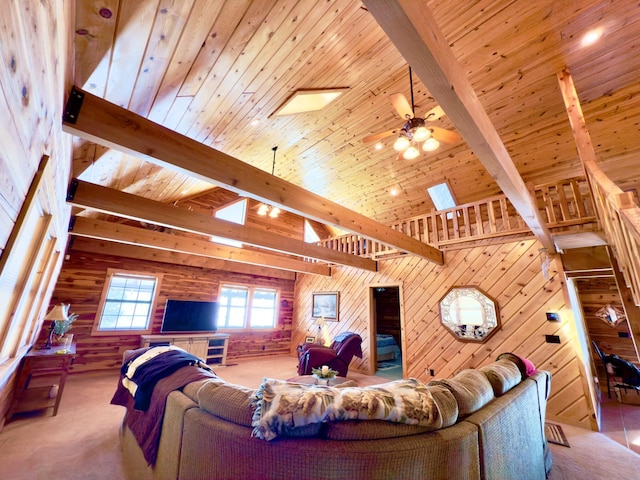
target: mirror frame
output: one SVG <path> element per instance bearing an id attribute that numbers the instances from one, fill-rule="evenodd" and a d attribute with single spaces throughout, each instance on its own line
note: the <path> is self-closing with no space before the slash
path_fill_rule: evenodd
<path id="1" fill-rule="evenodd" d="M 496 301 L 480 289 L 474 286 L 459 286 L 451 288 L 439 301 L 440 313 L 440 322 L 447 332 L 459 341 L 466 342 L 482 343 L 488 340 L 494 333 L 500 329 L 500 319 L 498 305 Z M 484 324 L 475 326 L 472 330 L 467 330 L 467 325 L 457 321 L 451 314 L 451 306 L 456 299 L 466 296 L 472 297 L 480 303 L 484 311 Z"/>

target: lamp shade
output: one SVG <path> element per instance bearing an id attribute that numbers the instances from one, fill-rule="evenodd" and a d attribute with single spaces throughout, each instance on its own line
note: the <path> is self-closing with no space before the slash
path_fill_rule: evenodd
<path id="1" fill-rule="evenodd" d="M 46 315 L 45 320 L 68 320 L 68 316 L 67 312 L 70 305 L 59 304 L 61 305 L 57 305 Z"/>

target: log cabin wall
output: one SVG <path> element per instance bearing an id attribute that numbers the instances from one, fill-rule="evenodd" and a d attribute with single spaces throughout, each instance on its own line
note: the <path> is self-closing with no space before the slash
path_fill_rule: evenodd
<path id="1" fill-rule="evenodd" d="M 158 274 L 163 274 L 158 300 L 153 318 L 152 333 L 159 335 L 166 298 L 211 301 L 216 299 L 220 282 L 227 282 L 256 285 L 281 289 L 278 324 L 277 329 L 261 331 L 246 331 L 220 330 L 221 333 L 231 333 L 228 352 L 228 361 L 243 357 L 289 353 L 291 339 L 294 283 L 291 279 L 274 278 L 212 269 L 208 268 L 147 261 L 116 256 L 76 251 L 72 248 L 68 250 L 69 257 L 64 262 L 52 299 L 52 303 L 71 303 L 70 311 L 80 315 L 74 323 L 71 332 L 77 345 L 78 355 L 71 372 L 81 372 L 120 368 L 122 361 L 122 355 L 125 350 L 140 347 L 140 335 L 111 335 L 91 336 L 92 329 L 107 274 L 107 269 L 117 269 Z"/>
<path id="2" fill-rule="evenodd" d="M 547 281 L 542 274 L 539 244 L 535 239 L 501 244 L 445 251 L 445 264 L 441 266 L 410 256 L 379 262 L 379 271 L 375 273 L 345 267 L 335 268 L 331 278 L 303 275 L 296 282 L 294 322 L 292 349 L 315 329 L 311 318 L 312 292 L 340 291 L 339 322 L 328 322 L 331 337 L 342 331 L 355 331 L 363 336 L 363 359 L 353 359 L 352 368 L 365 372 L 373 372 L 370 365 L 369 306 L 369 290 L 372 286 L 401 285 L 401 314 L 403 325 L 403 357 L 405 377 L 414 377 L 426 382 L 432 379 L 424 370 L 433 368 L 436 378 L 450 377 L 461 369 L 478 367 L 493 361 L 501 352 L 513 352 L 528 358 L 539 368 L 550 371 L 553 376 L 547 416 L 589 429 L 592 412 L 584 390 L 573 317 L 567 302 L 564 274 L 553 258 Z M 501 329 L 483 344 L 458 342 L 441 326 L 439 318 L 439 301 L 452 286 L 474 285 L 495 299 L 500 311 Z M 561 322 L 546 321 L 546 311 L 560 312 Z M 561 343 L 546 343 L 546 335 L 558 335 Z"/>
<path id="3" fill-rule="evenodd" d="M 20 362 L 40 328 L 61 264 L 67 237 L 67 228 L 70 208 L 65 203 L 71 156 L 71 137 L 62 133 L 60 122 L 65 94 L 69 87 L 71 66 L 70 41 L 74 2 L 62 1 L 15 0 L 3 3 L 0 18 L 0 110 L 2 114 L 0 121 L 0 280 L 0 399 L 0 428 L 11 401 L 16 375 Z"/>

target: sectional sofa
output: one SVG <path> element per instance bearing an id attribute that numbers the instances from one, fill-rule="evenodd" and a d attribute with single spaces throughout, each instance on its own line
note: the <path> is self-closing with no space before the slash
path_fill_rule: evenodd
<path id="1" fill-rule="evenodd" d="M 477 369 L 463 370 L 451 379 L 433 381 L 426 385 L 411 379 L 363 388 L 344 383 L 344 388 L 323 387 L 266 379 L 260 389 L 254 390 L 215 378 L 196 381 L 168 394 L 155 464 L 149 466 L 125 418 L 120 433 L 124 465 L 130 479 L 176 479 L 447 479 L 544 480 L 551 466 L 551 459 L 544 435 L 545 408 L 550 388 L 550 373 L 540 370 L 529 375 L 512 355 Z"/>

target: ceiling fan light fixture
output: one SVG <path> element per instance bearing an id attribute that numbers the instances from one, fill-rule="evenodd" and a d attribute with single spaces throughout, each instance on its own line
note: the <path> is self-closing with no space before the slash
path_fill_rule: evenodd
<path id="1" fill-rule="evenodd" d="M 401 134 L 396 140 L 393 145 L 394 150 L 401 152 L 405 151 L 410 145 L 410 142 L 408 138 L 403 134 Z"/>
<path id="2" fill-rule="evenodd" d="M 423 143 L 422 148 L 424 151 L 429 152 L 436 150 L 440 145 L 439 141 L 432 137 L 430 137 Z"/>
<path id="3" fill-rule="evenodd" d="M 419 126 L 413 133 L 413 139 L 418 142 L 422 142 L 426 140 L 431 137 L 431 130 L 423 126 Z"/>
<path id="4" fill-rule="evenodd" d="M 403 157 L 404 158 L 408 160 L 412 160 L 418 157 L 420 153 L 418 149 L 414 146 L 412 145 L 406 149 L 402 155 Z"/>

